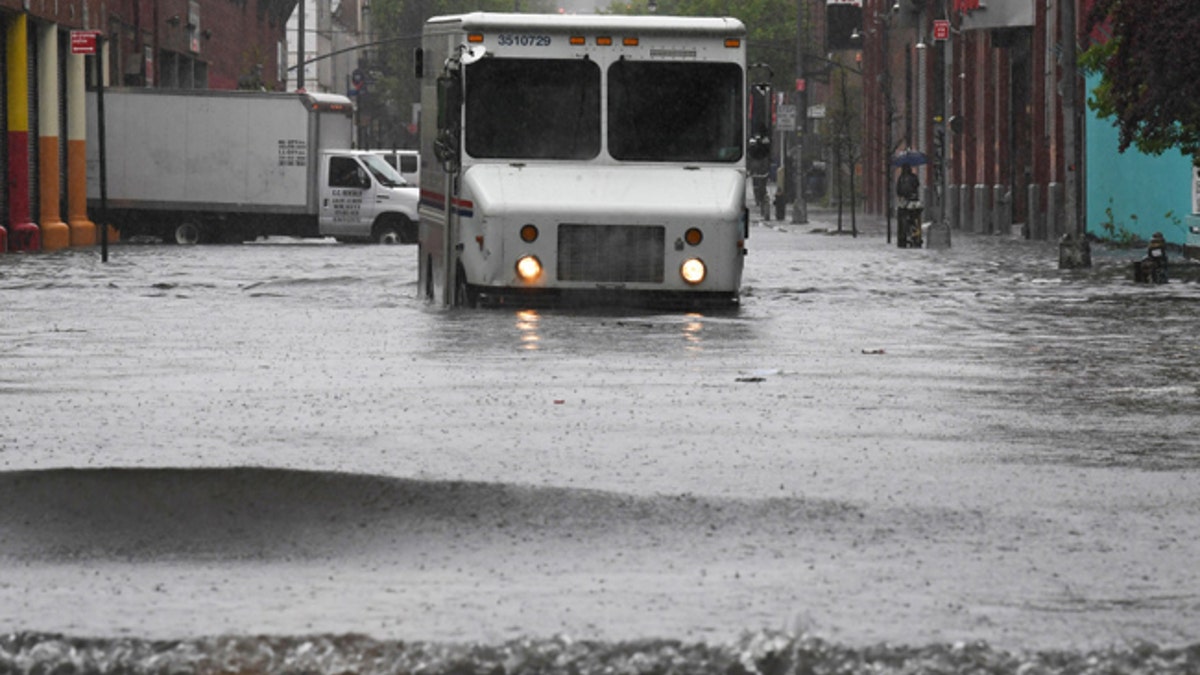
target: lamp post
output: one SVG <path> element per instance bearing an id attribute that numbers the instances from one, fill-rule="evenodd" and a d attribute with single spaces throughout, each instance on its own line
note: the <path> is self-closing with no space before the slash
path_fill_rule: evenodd
<path id="1" fill-rule="evenodd" d="M 1076 15 L 1076 0 L 1066 0 L 1060 3 L 1060 32 L 1063 45 L 1062 68 L 1062 80 L 1060 87 L 1063 127 L 1064 183 L 1065 190 L 1066 232 L 1059 244 L 1059 269 L 1091 267 L 1090 246 L 1079 218 L 1078 165 L 1080 160 L 1077 133 L 1078 123 L 1076 97 L 1078 87 L 1077 52 L 1078 30 Z"/>
<path id="2" fill-rule="evenodd" d="M 864 93 L 871 131 L 867 139 L 872 149 L 864 153 L 876 164 L 872 174 L 883 178 L 877 185 L 882 190 L 886 227 L 886 240 L 889 245 L 892 240 L 892 217 L 893 213 L 892 156 L 895 150 L 893 133 L 897 112 L 893 97 L 890 52 L 890 38 L 893 22 L 902 9 L 900 3 L 889 0 L 867 0 L 864 4 L 864 31 L 858 35 L 863 40 L 864 66 Z M 873 40 L 866 41 L 867 35 L 873 36 Z"/>
<path id="3" fill-rule="evenodd" d="M 796 80 L 797 108 L 797 120 L 795 156 L 787 158 L 791 165 L 785 173 L 792 181 L 796 203 L 792 213 L 792 223 L 802 224 L 808 222 L 806 198 L 804 192 L 804 158 L 805 138 L 808 124 L 807 85 L 805 67 L 805 50 L 804 46 L 807 23 L 807 13 L 806 0 L 797 0 Z"/>
<path id="4" fill-rule="evenodd" d="M 297 3 L 297 74 L 297 80 L 296 91 L 303 91 L 305 86 L 305 69 L 304 65 L 307 57 L 306 42 L 306 24 L 307 2 L 302 0 Z"/>

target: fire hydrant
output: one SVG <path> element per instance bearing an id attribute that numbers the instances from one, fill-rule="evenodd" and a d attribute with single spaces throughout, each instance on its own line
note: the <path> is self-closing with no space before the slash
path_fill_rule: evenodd
<path id="1" fill-rule="evenodd" d="M 1136 282 L 1163 284 L 1168 283 L 1168 262 L 1164 236 L 1160 232 L 1156 232 L 1152 236 L 1148 246 L 1147 255 L 1141 260 L 1134 264 L 1134 274 Z"/>

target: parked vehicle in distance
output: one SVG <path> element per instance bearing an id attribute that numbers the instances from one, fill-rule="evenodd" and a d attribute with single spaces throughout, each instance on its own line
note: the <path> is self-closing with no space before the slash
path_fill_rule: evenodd
<path id="1" fill-rule="evenodd" d="M 372 152 L 381 156 L 390 165 L 411 185 L 419 186 L 421 160 L 419 150 L 372 150 Z"/>
<path id="2" fill-rule="evenodd" d="M 419 194 L 384 159 L 369 151 L 352 149 L 352 105 L 345 96 L 314 93 L 278 93 L 202 90 L 109 89 L 105 90 L 106 178 L 108 220 L 126 240 L 146 235 L 179 244 L 243 242 L 266 236 L 333 237 L 341 241 L 416 242 Z M 100 200 L 100 163 L 95 92 L 88 92 L 88 203 L 94 214 Z"/>

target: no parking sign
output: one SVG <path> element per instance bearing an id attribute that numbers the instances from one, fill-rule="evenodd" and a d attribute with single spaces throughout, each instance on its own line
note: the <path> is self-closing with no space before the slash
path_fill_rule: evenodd
<path id="1" fill-rule="evenodd" d="M 92 31 L 74 30 L 70 32 L 71 53 L 77 55 L 96 55 L 97 49 L 99 31 Z"/>

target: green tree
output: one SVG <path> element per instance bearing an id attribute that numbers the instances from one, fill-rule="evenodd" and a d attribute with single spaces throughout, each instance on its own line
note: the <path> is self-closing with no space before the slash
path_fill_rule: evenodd
<path id="1" fill-rule="evenodd" d="M 550 0 L 373 0 L 371 4 L 372 19 L 377 45 L 370 50 L 370 62 L 377 74 L 369 94 L 375 101 L 374 112 L 384 120 L 380 145 L 399 145 L 406 136 L 402 129 L 411 121 L 412 106 L 420 100 L 419 82 L 415 77 L 414 51 L 420 46 L 422 27 L 429 17 L 479 11 L 499 11 L 510 12 L 519 6 L 524 12 L 550 11 Z"/>
<path id="2" fill-rule="evenodd" d="M 512 11 L 517 7 L 526 12 L 553 12 L 557 6 L 553 0 L 373 0 L 371 4 L 372 20 L 378 45 L 370 51 L 370 61 L 377 76 L 369 95 L 375 98 L 375 113 L 384 118 L 383 145 L 389 145 L 406 135 L 400 130 L 409 123 L 413 104 L 419 101 L 419 83 L 415 76 L 414 53 L 420 42 L 422 26 L 432 16 L 477 11 Z M 664 15 L 706 16 L 732 16 L 746 23 L 748 34 L 748 63 L 767 63 L 774 74 L 773 84 L 779 91 L 789 91 L 794 87 L 797 30 L 797 0 L 657 0 L 657 14 Z M 823 55 L 824 49 L 811 42 L 817 9 L 824 7 L 824 2 L 804 0 L 803 7 L 808 11 L 805 53 Z M 615 14 L 648 14 L 647 0 L 615 0 L 607 11 Z"/>
<path id="3" fill-rule="evenodd" d="M 741 20 L 747 27 L 748 63 L 766 63 L 773 72 L 773 85 L 779 91 L 792 91 L 796 73 L 797 7 L 801 6 L 807 11 L 804 52 L 808 54 L 824 55 L 824 48 L 815 44 L 813 31 L 818 5 L 811 0 L 802 0 L 802 5 L 796 0 L 657 0 L 657 13 L 663 15 L 700 16 L 729 16 Z M 609 10 L 612 14 L 648 14 L 647 0 L 613 0 Z M 809 72 L 825 71 L 820 65 L 809 62 Z M 820 9 L 826 5 L 823 0 L 819 4 Z"/>
<path id="4" fill-rule="evenodd" d="M 1200 6 L 1196 0 L 1096 0 L 1087 16 L 1087 31 L 1101 37 L 1082 54 L 1081 65 L 1087 71 L 1101 74 L 1101 82 L 1093 91 L 1088 103 L 1101 117 L 1114 118 L 1119 130 L 1120 151 L 1133 145 L 1143 152 L 1156 155 L 1176 147 L 1200 165 L 1200 63 L 1193 40 L 1200 32 Z"/>

